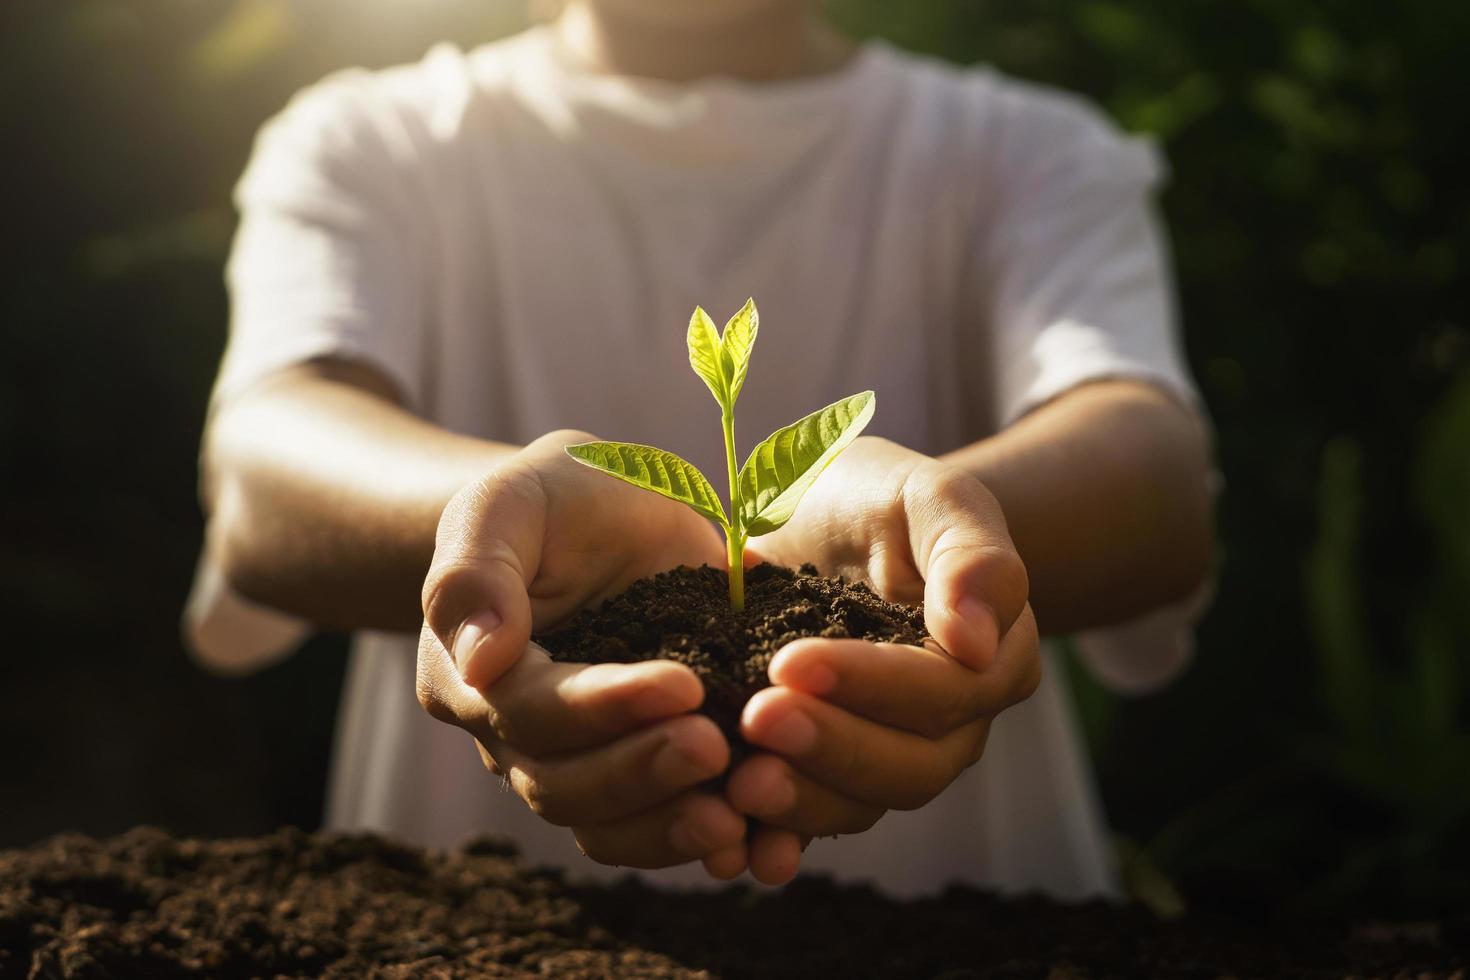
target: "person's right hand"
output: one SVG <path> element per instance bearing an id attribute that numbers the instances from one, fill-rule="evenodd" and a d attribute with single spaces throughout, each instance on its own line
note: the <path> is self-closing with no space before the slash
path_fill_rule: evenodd
<path id="1" fill-rule="evenodd" d="M 533 811 L 552 823 L 570 827 L 582 852 L 604 864 L 659 868 L 702 859 L 712 875 L 731 879 L 746 869 L 745 820 L 719 796 L 694 789 L 729 765 L 729 747 L 713 721 L 691 713 L 703 700 L 703 687 L 690 669 L 670 661 L 587 665 L 553 663 L 529 636 L 621 591 L 640 578 L 682 565 L 723 565 L 725 549 L 714 526 L 681 504 L 596 472 L 565 455 L 564 446 L 594 438 L 577 431 L 557 431 L 539 439 L 457 494 L 444 511 L 423 593 L 425 623 L 418 646 L 418 700 L 433 717 L 473 734 L 487 765 L 502 774 Z"/>

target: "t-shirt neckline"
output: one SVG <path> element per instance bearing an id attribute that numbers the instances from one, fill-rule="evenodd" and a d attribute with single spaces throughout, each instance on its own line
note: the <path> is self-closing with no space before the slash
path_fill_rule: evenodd
<path id="1" fill-rule="evenodd" d="M 553 28 L 544 25 L 531 29 L 533 45 L 550 78 L 578 99 L 617 105 L 638 115 L 677 110 L 679 106 L 698 100 L 717 99 L 725 108 L 763 114 L 805 113 L 830 101 L 840 101 L 859 87 L 881 57 L 885 46 L 879 39 L 862 40 L 845 63 L 829 71 L 786 79 L 752 80 L 726 75 L 713 75 L 682 82 L 645 77 L 608 74 L 571 62 L 558 48 Z"/>

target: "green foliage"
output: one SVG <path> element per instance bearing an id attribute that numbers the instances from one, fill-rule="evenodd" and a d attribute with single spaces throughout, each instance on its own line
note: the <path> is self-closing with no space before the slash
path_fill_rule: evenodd
<path id="1" fill-rule="evenodd" d="M 691 366 L 705 382 L 724 413 L 731 413 L 747 376 L 750 357 L 759 328 L 759 315 L 752 298 L 728 321 L 723 335 L 717 331 L 715 324 L 701 307 L 696 307 L 690 321 L 687 339 Z"/>
<path id="2" fill-rule="evenodd" d="M 825 468 L 866 427 L 876 409 L 874 392 L 865 391 L 825 407 L 773 433 L 755 447 L 740 472 L 738 480 L 740 521 L 749 537 L 774 532 L 790 520 L 801 497 Z"/>
<path id="3" fill-rule="evenodd" d="M 724 407 L 731 412 L 742 389 L 748 372 L 749 362 L 758 331 L 759 318 L 752 298 L 730 320 L 721 339 L 720 351 L 722 372 L 728 380 L 728 399 Z"/>
<path id="4" fill-rule="evenodd" d="M 726 527 L 730 526 L 719 499 L 711 484 L 696 467 L 671 452 L 642 445 L 599 441 L 566 446 L 566 452 L 575 459 L 624 481 L 685 504 L 704 517 Z"/>
<path id="5" fill-rule="evenodd" d="M 722 408 L 732 402 L 726 381 L 727 373 L 722 362 L 721 338 L 717 328 L 702 307 L 696 307 L 688 328 L 687 342 L 691 367 L 704 382 Z"/>
<path id="6" fill-rule="evenodd" d="M 702 308 L 696 307 L 688 326 L 687 343 L 691 367 L 707 386 L 720 407 L 729 473 L 730 507 L 728 519 L 709 481 L 691 464 L 670 452 L 634 444 L 599 441 L 568 446 L 565 451 L 574 459 L 624 481 L 686 504 L 721 527 L 727 540 L 731 603 L 737 609 L 743 608 L 743 552 L 747 539 L 776 531 L 793 517 L 797 504 L 819 475 L 865 428 L 875 411 L 875 393 L 866 391 L 834 403 L 776 431 L 756 446 L 740 471 L 735 470 L 734 407 L 747 376 L 750 358 L 759 327 L 759 314 L 752 298 L 728 321 L 722 334 Z"/>
<path id="7" fill-rule="evenodd" d="M 1119 876 L 1126 894 L 1134 901 L 1144 906 L 1161 919 L 1170 920 L 1181 918 L 1187 910 L 1185 902 L 1175 886 L 1157 866 L 1149 853 L 1127 837 L 1120 836 L 1114 839 L 1114 851 L 1117 860 Z"/>
<path id="8" fill-rule="evenodd" d="M 1460 886 L 1458 874 L 1445 881 L 1439 853 L 1422 845 L 1470 823 L 1470 729 L 1461 722 L 1463 704 L 1453 643 L 1464 592 L 1426 593 L 1407 614 L 1404 631 L 1405 663 L 1389 667 L 1372 656 L 1363 587 L 1362 537 L 1363 533 L 1362 452 L 1354 442 L 1341 438 L 1328 444 L 1322 462 L 1319 536 L 1306 565 L 1307 589 L 1316 630 L 1323 699 L 1333 721 L 1331 729 L 1303 740 L 1305 762 L 1350 795 L 1386 815 L 1398 831 L 1384 839 L 1377 835 L 1357 841 L 1353 859 L 1315 889 L 1330 894 L 1345 887 L 1371 885 L 1408 874 L 1441 890 L 1447 901 Z M 1418 468 L 1435 476 L 1434 487 L 1463 485 L 1470 468 L 1470 442 L 1445 445 L 1437 441 L 1461 428 L 1470 385 L 1463 386 L 1437 416 L 1435 428 Z M 1460 497 L 1457 510 L 1446 514 L 1445 530 L 1460 529 L 1443 539 L 1448 558 L 1466 543 L 1470 497 Z M 1444 473 L 1450 459 L 1458 461 L 1458 474 Z M 1441 447 L 1451 450 L 1448 459 L 1438 456 Z"/>

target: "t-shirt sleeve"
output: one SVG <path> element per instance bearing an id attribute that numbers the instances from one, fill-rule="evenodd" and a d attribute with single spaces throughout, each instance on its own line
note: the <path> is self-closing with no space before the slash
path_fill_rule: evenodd
<path id="1" fill-rule="evenodd" d="M 1087 381 L 1113 377 L 1151 381 L 1194 407 L 1199 403 L 1180 352 L 1165 238 L 1152 208 L 1152 196 L 1164 174 L 1163 161 L 1150 143 L 1123 135 L 1085 102 L 1012 82 L 1002 96 L 995 165 L 995 198 L 981 256 L 994 374 L 989 415 L 1003 427 L 1070 388 Z"/>
<path id="2" fill-rule="evenodd" d="M 422 209 L 415 206 L 408 146 L 391 101 L 376 91 L 374 77 L 362 71 L 337 74 L 302 93 L 260 131 L 250 162 L 235 192 L 241 218 L 226 272 L 230 301 L 230 336 L 214 394 L 216 404 L 286 366 L 331 354 L 367 362 L 389 375 L 410 405 L 419 401 L 423 343 Z"/>
<path id="3" fill-rule="evenodd" d="M 1125 136 L 1081 100 L 1015 83 L 1005 96 L 995 186 L 999 189 L 981 263 L 988 291 L 992 377 L 990 415 L 1003 427 L 1073 387 L 1092 380 L 1123 378 L 1150 381 L 1205 418 L 1203 406 L 1181 354 L 1166 241 L 1151 200 L 1164 175 L 1164 163 L 1150 142 Z M 1128 624 L 1079 634 L 1074 641 L 1083 660 L 1101 683 L 1120 693 L 1145 693 L 1165 685 L 1186 667 L 1193 654 L 1192 629 L 1212 590 L 1207 586 L 1188 601 L 1161 608 Z"/>
<path id="4" fill-rule="evenodd" d="M 226 271 L 230 300 L 230 335 L 212 398 L 213 409 L 281 368 L 333 355 L 366 362 L 387 374 L 409 406 L 422 405 L 424 257 L 423 209 L 415 206 L 410 143 L 390 99 L 377 90 L 375 77 L 361 71 L 337 74 L 301 94 L 260 132 L 250 161 L 235 193 L 241 219 Z M 184 636 L 191 651 L 203 664 L 229 674 L 258 669 L 290 653 L 311 631 L 309 623 L 253 603 L 233 591 L 206 546 L 184 614 Z"/>

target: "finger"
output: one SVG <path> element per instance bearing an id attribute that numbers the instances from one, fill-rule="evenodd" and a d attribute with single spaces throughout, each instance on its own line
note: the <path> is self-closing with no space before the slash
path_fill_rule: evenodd
<path id="1" fill-rule="evenodd" d="M 703 687 L 696 675 L 684 665 L 658 660 L 634 664 L 611 663 L 592 665 L 555 663 L 536 644 L 530 644 L 519 662 L 483 693 L 490 710 L 489 719 L 495 738 L 536 759 L 594 748 L 657 721 L 695 710 L 703 700 Z"/>
<path id="2" fill-rule="evenodd" d="M 1034 643 L 1033 621 L 1028 610 L 1008 634 L 993 662 L 979 673 L 964 667 L 940 649 L 846 639 L 807 638 L 795 641 L 778 651 L 767 672 L 773 684 L 800 690 L 875 722 L 935 739 L 978 718 L 993 716 L 1030 695 L 1039 677 L 1039 644 Z"/>
<path id="3" fill-rule="evenodd" d="M 729 765 L 729 747 L 716 725 L 706 717 L 684 714 L 590 751 L 537 760 L 504 743 L 490 742 L 487 747 L 511 785 L 533 811 L 550 823 L 566 826 L 601 823 L 615 820 L 664 802 L 692 786 L 718 775 Z"/>
<path id="4" fill-rule="evenodd" d="M 799 869 L 805 841 L 792 832 L 771 827 L 760 827 L 751 836 L 749 843 L 749 866 L 753 877 L 763 884 L 775 886 L 785 884 L 794 879 Z"/>
<path id="5" fill-rule="evenodd" d="M 515 662 L 531 636 L 532 614 L 527 588 L 538 568 L 548 502 L 534 468 L 522 461 L 499 466 L 482 480 L 458 492 L 444 510 L 437 531 L 435 553 L 423 587 L 422 599 L 427 625 L 451 653 L 460 672 L 472 687 L 487 687 Z"/>
<path id="6" fill-rule="evenodd" d="M 498 765 L 493 758 L 481 743 L 476 739 L 474 742 L 475 746 L 485 768 L 491 773 L 495 775 L 500 775 L 500 771 Z"/>
<path id="7" fill-rule="evenodd" d="M 809 638 L 795 641 L 778 651 L 767 672 L 772 683 L 805 692 L 879 723 L 935 739 L 981 714 L 984 675 L 964 667 L 943 651 L 906 645 L 847 639 Z"/>
<path id="8" fill-rule="evenodd" d="M 421 707 L 436 720 L 463 728 L 478 739 L 493 734 L 489 722 L 489 709 L 481 692 L 465 683 L 443 643 L 426 624 L 421 629 L 417 653 L 416 694 Z"/>
<path id="9" fill-rule="evenodd" d="M 926 629 L 951 656 L 976 670 L 993 660 L 1001 639 L 1020 616 L 1028 598 L 1029 586 L 1025 568 L 1012 542 L 998 502 L 979 480 L 955 467 L 933 461 L 915 468 L 905 482 L 903 494 L 912 555 L 925 581 L 924 601 Z"/>
<path id="10" fill-rule="evenodd" d="M 977 721 L 934 740 L 879 724 L 792 689 L 777 686 L 760 691 L 745 705 L 740 728 L 747 741 L 785 757 L 797 771 L 849 798 L 887 809 L 911 810 L 923 805 L 949 785 L 957 775 L 980 757 L 989 721 Z"/>
<path id="11" fill-rule="evenodd" d="M 741 843 L 746 836 L 746 821 L 717 796 L 691 792 L 620 820 L 574 828 L 575 841 L 586 856 L 602 864 L 648 869 L 668 867 L 722 853 Z"/>
<path id="12" fill-rule="evenodd" d="M 743 840 L 735 844 L 702 857 L 702 863 L 707 873 L 719 880 L 730 881 L 743 873 L 748 868 L 748 845 Z"/>
<path id="13" fill-rule="evenodd" d="M 726 785 L 726 797 L 737 811 L 759 819 L 763 825 L 789 830 L 810 837 L 861 833 L 871 828 L 883 815 L 884 809 L 848 798 L 796 771 L 785 760 L 773 755 L 761 753 L 744 760 L 731 774 Z"/>
<path id="14" fill-rule="evenodd" d="M 487 770 L 501 776 L 502 771 L 481 740 L 481 735 L 489 731 L 488 708 L 481 693 L 464 682 L 443 645 L 425 624 L 421 629 L 417 655 L 416 694 L 421 707 L 438 721 L 462 728 L 474 736 L 476 748 Z"/>

